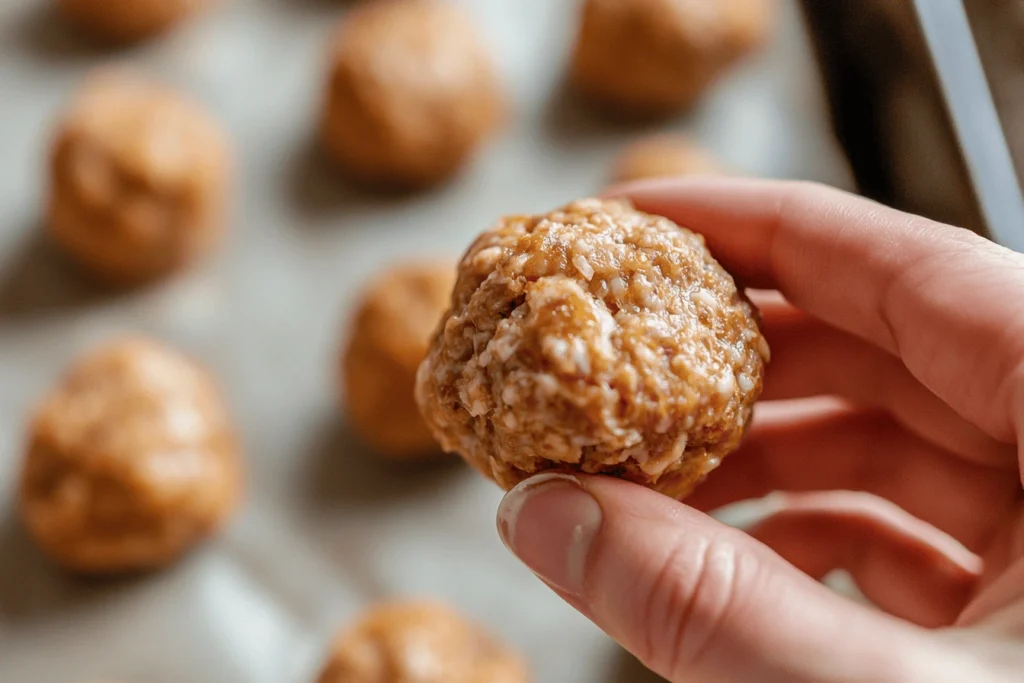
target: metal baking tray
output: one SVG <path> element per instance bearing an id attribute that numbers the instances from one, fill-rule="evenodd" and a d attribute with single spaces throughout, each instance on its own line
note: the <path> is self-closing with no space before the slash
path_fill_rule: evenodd
<path id="1" fill-rule="evenodd" d="M 837 3 L 824 0 L 802 0 L 803 9 L 814 34 L 814 42 L 828 90 L 833 121 L 861 191 L 885 203 L 970 228 L 1010 248 L 1024 252 L 1024 47 L 1024 5 L 1014 0 L 865 0 L 859 3 Z"/>

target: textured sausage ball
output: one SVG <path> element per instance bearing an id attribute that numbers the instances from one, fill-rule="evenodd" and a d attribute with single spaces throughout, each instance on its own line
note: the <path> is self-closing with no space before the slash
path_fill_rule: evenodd
<path id="1" fill-rule="evenodd" d="M 770 26 L 774 0 L 585 0 L 571 71 L 571 80 L 579 91 L 618 114 L 633 116 L 659 116 L 689 106 L 728 66 L 763 42 Z"/>
<path id="2" fill-rule="evenodd" d="M 131 284 L 155 277 L 181 267 L 209 249 L 222 233 L 230 166 L 228 144 L 217 124 L 195 103 L 136 75 L 121 71 L 104 71 L 89 78 L 56 130 L 51 156 L 48 225 L 52 237 L 64 250 L 94 274 L 113 283 Z"/>
<path id="3" fill-rule="evenodd" d="M 80 359 L 33 415 L 21 477 L 19 508 L 30 533 L 46 553 L 69 569 L 93 574 L 153 569 L 170 562 L 221 525 L 236 505 L 240 487 L 240 458 L 232 426 L 212 379 L 190 360 L 153 341 L 133 338 L 116 341 Z"/>
<path id="4" fill-rule="evenodd" d="M 709 153 L 697 146 L 687 137 L 680 135 L 657 135 L 643 138 L 629 145 L 620 155 L 614 164 L 612 175 L 613 182 L 624 182 L 643 179 L 704 174 L 717 174 L 722 172 L 719 164 Z"/>
<path id="5" fill-rule="evenodd" d="M 131 42 L 159 33 L 202 8 L 209 0 L 57 0 L 57 4 L 64 15 L 77 25 L 99 37 L 118 42 Z"/>
<path id="6" fill-rule="evenodd" d="M 382 455 L 400 458 L 415 457 L 439 452 L 439 447 L 422 419 L 414 397 L 416 371 L 425 356 L 432 334 L 447 308 L 455 276 L 454 264 L 422 262 L 398 265 L 379 276 L 368 287 L 351 324 L 350 335 L 342 356 L 342 374 L 346 407 L 351 424 L 364 441 Z"/>
<path id="7" fill-rule="evenodd" d="M 666 219 L 637 212 L 625 201 L 582 200 L 545 215 L 507 217 L 475 241 L 461 261 L 450 310 L 437 332 L 417 378 L 417 398 L 425 418 L 444 448 L 462 454 L 473 466 L 508 489 L 531 474 L 547 470 L 569 470 L 616 475 L 677 497 L 685 495 L 739 443 L 760 392 L 769 349 L 759 330 L 756 311 L 708 251 L 702 238 Z"/>
<path id="8" fill-rule="evenodd" d="M 531 679 L 519 658 L 476 625 L 445 605 L 430 601 L 387 603 L 376 606 L 363 615 L 356 624 L 336 637 L 318 683 L 526 683 Z"/>
<path id="9" fill-rule="evenodd" d="M 334 39 L 321 133 L 327 150 L 352 176 L 374 185 L 407 188 L 423 187 L 442 181 L 455 172 L 499 125 L 503 108 L 498 80 L 486 49 L 470 19 L 457 7 L 435 0 L 378 0 L 352 10 Z"/>

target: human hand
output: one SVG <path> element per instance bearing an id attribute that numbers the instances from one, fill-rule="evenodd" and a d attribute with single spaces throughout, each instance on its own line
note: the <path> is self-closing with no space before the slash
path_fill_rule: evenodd
<path id="1" fill-rule="evenodd" d="M 655 671 L 675 682 L 972 683 L 1024 680 L 1024 514 L 1018 446 L 1024 432 L 1024 257 L 965 231 L 898 212 L 838 191 L 808 184 L 717 179 L 648 181 L 622 189 L 643 211 L 664 215 L 704 235 L 717 259 L 748 286 L 770 291 L 753 292 L 772 351 L 763 398 L 745 442 L 683 504 L 626 481 L 592 476 L 538 475 L 507 494 L 499 510 L 499 530 L 510 549 L 559 594 Z M 730 503 L 772 493 L 771 514 L 746 533 L 718 523 L 704 513 Z M 834 569 L 847 569 L 879 611 L 840 597 L 816 581 Z"/>

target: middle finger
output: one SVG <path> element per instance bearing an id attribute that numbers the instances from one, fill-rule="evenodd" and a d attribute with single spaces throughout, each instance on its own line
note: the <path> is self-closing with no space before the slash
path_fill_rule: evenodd
<path id="1" fill-rule="evenodd" d="M 889 411 L 895 419 L 919 436 L 946 450 L 973 461 L 1010 469 L 1017 468 L 1016 450 L 1013 445 L 998 441 L 963 418 L 914 378 L 898 358 L 852 335 L 824 323 L 800 311 L 785 301 L 777 292 L 751 292 L 751 297 L 762 311 L 764 333 L 772 350 L 772 360 L 768 367 L 763 398 L 767 400 L 802 398 L 820 395 L 838 395 L 859 405 L 883 408 Z"/>
<path id="2" fill-rule="evenodd" d="M 761 498 L 774 491 L 796 492 L 838 490 L 864 491 L 885 498 L 957 539 L 971 550 L 981 549 L 1018 498 L 1019 484 L 1013 472 L 971 463 L 938 448 L 907 431 L 883 411 L 845 408 L 831 401 L 807 400 L 762 403 L 748 434 L 738 451 L 729 456 L 685 502 L 706 512 L 739 501 Z"/>

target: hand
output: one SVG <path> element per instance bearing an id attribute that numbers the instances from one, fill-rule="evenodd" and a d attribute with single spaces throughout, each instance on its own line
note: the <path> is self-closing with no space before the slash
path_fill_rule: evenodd
<path id="1" fill-rule="evenodd" d="M 763 399 L 744 444 L 684 504 L 630 483 L 600 476 L 538 475 L 507 494 L 499 511 L 499 529 L 508 547 L 558 593 L 662 676 L 679 683 L 866 682 L 975 683 L 1024 680 L 1024 513 L 1018 445 L 1024 433 L 1024 257 L 967 232 L 810 184 L 711 179 L 645 182 L 624 189 L 641 210 L 664 215 L 705 235 L 713 254 L 747 286 L 773 291 L 755 292 L 772 352 Z M 776 491 L 769 516 L 745 533 L 714 521 L 706 511 Z M 834 569 L 846 569 L 880 611 L 841 597 L 816 581 Z"/>

